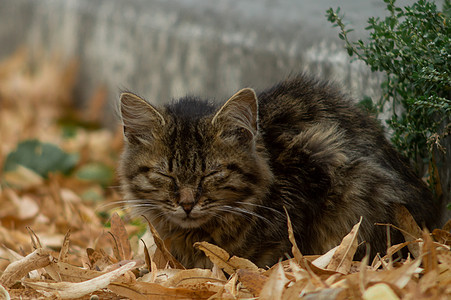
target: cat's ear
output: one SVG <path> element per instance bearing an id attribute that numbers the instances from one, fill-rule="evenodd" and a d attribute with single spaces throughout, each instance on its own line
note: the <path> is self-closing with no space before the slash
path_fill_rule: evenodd
<path id="1" fill-rule="evenodd" d="M 136 95 L 128 92 L 123 92 L 120 97 L 120 112 L 123 125 L 125 139 L 130 143 L 134 143 L 138 142 L 143 143 L 150 143 L 156 136 L 157 131 L 166 124 L 164 117 L 153 106 L 143 99 Z"/>
<path id="2" fill-rule="evenodd" d="M 246 88 L 239 91 L 235 94 L 221 107 L 212 120 L 212 124 L 215 125 L 221 123 L 222 127 L 240 128 L 236 133 L 244 133 L 244 135 L 252 139 L 256 136 L 257 132 L 258 112 L 258 104 L 257 97 L 253 89 L 250 88 Z"/>

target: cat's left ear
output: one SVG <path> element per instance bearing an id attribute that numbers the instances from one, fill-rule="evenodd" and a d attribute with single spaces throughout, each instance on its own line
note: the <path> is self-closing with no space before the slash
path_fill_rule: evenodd
<path id="1" fill-rule="evenodd" d="M 230 125 L 235 128 L 237 127 L 246 130 L 253 138 L 257 134 L 258 122 L 258 103 L 256 94 L 254 90 L 250 88 L 246 88 L 239 91 L 235 94 L 221 107 L 212 120 L 213 125 L 220 123 L 224 125 Z"/>

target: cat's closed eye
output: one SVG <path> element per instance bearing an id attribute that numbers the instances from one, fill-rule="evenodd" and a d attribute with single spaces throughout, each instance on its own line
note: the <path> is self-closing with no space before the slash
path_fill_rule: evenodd
<path id="1" fill-rule="evenodd" d="M 221 171 L 217 170 L 214 170 L 216 171 L 212 171 L 208 173 L 204 176 L 201 178 L 207 178 L 215 175 Z"/>
<path id="2" fill-rule="evenodd" d="M 220 189 L 233 192 L 239 192 L 239 189 L 237 187 L 229 185 L 221 187 L 220 188 Z"/>
<path id="3" fill-rule="evenodd" d="M 148 173 L 150 171 L 150 167 L 146 166 L 140 166 L 138 169 L 138 173 Z"/>
<path id="4" fill-rule="evenodd" d="M 223 176 L 223 173 L 221 169 L 217 169 L 213 171 L 212 171 L 201 177 L 201 183 L 205 182 L 206 181 L 213 180 L 222 176 Z"/>

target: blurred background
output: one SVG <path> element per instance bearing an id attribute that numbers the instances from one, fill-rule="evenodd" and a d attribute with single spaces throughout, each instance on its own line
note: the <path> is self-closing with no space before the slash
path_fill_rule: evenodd
<path id="1" fill-rule="evenodd" d="M 360 100 L 365 96 L 376 97 L 379 86 L 378 76 L 361 62 L 351 62 L 338 35 L 338 30 L 327 21 L 325 13 L 328 8 L 340 6 L 346 14 L 346 18 L 356 30 L 350 37 L 364 39 L 367 34 L 363 30 L 369 16 L 385 16 L 383 0 L 321 0 L 311 1 L 289 0 L 168 0 L 0 0 L 0 60 L 5 59 L 20 48 L 36 58 L 57 57 L 61 65 L 75 58 L 78 62 L 78 75 L 75 80 L 74 98 L 79 106 L 87 105 L 96 89 L 102 86 L 107 96 L 108 111 L 112 111 L 111 107 L 121 90 L 133 91 L 154 103 L 163 103 L 187 94 L 193 94 L 222 102 L 241 87 L 266 88 L 290 75 L 305 71 L 315 74 L 319 77 L 336 81 L 343 85 L 344 90 Z M 114 115 L 108 112 L 104 117 L 104 124 L 114 124 Z M 398 5 L 409 4 L 409 1 L 397 1 Z"/>

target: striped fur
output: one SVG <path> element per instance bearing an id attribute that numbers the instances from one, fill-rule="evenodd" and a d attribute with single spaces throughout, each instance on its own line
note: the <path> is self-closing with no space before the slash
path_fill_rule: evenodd
<path id="1" fill-rule="evenodd" d="M 333 86 L 302 75 L 283 82 L 257 95 L 250 89 L 241 90 L 220 107 L 199 99 L 187 97 L 160 108 L 155 108 L 134 94 L 124 93 L 121 97 L 121 111 L 126 142 L 119 168 L 122 186 L 127 204 L 136 215 L 146 214 L 164 238 L 171 240 L 171 252 L 187 267 L 209 267 L 209 261 L 191 246 L 197 241 L 207 241 L 218 245 L 234 255 L 249 258 L 261 267 L 270 266 L 291 252 L 283 206 L 288 209 L 298 245 L 303 254 L 320 254 L 337 245 L 363 215 L 359 239 L 369 243 L 372 255 L 386 250 L 385 228 L 375 227 L 373 223 L 394 223 L 394 207 L 401 203 L 409 209 L 419 224 L 431 228 L 439 217 L 428 189 L 387 141 L 380 126 L 371 118 L 363 113 Z M 393 232 L 393 243 L 402 239 L 398 232 Z M 360 246 L 358 255 L 362 255 L 365 247 Z"/>

